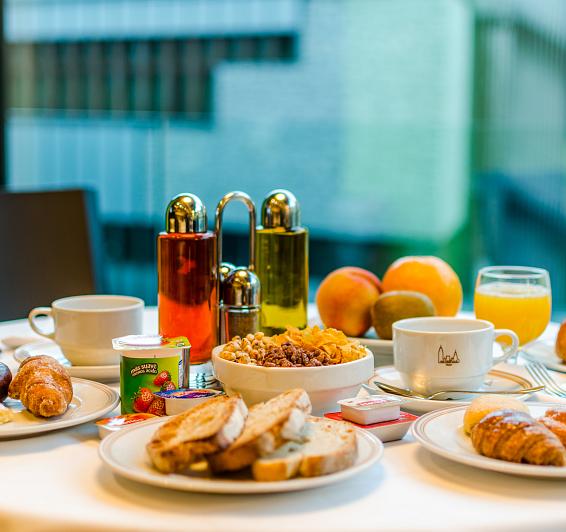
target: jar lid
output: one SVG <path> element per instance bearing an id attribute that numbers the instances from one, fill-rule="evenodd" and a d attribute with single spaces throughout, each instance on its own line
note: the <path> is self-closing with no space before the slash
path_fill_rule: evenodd
<path id="1" fill-rule="evenodd" d="M 194 194 L 188 193 L 183 193 L 172 198 L 167 207 L 166 212 L 166 233 L 207 233 L 207 216 L 206 209 L 199 197 Z"/>
<path id="2" fill-rule="evenodd" d="M 337 401 L 338 404 L 359 410 L 376 410 L 393 406 L 397 406 L 402 404 L 406 401 L 395 397 L 387 395 L 370 395 L 372 396 L 350 398 Z"/>
<path id="3" fill-rule="evenodd" d="M 277 189 L 270 192 L 265 198 L 262 204 L 261 217 L 261 221 L 263 228 L 284 228 L 288 230 L 300 226 L 300 208 L 299 203 L 294 194 L 287 190 L 281 189 Z"/>
<path id="4" fill-rule="evenodd" d="M 113 348 L 116 350 L 136 350 L 159 349 L 168 349 L 189 348 L 192 346 L 186 337 L 164 337 L 160 335 L 129 335 L 122 337 L 116 338 L 112 340 Z"/>
<path id="5" fill-rule="evenodd" d="M 247 268 L 239 267 L 230 273 L 225 279 L 222 284 L 222 288 L 223 304 L 229 306 L 256 306 L 260 304 L 260 282 L 258 276 Z"/>

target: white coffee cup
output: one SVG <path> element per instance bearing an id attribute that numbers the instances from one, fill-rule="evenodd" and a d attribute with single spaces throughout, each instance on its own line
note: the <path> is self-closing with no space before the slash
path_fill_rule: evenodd
<path id="1" fill-rule="evenodd" d="M 486 375 L 493 366 L 509 358 L 517 352 L 519 341 L 517 336 L 513 331 L 505 329 L 495 329 L 492 323 L 484 320 L 457 318 L 431 317 L 427 318 L 414 318 L 401 320 L 393 324 L 394 364 L 401 377 L 405 387 L 422 394 L 429 394 L 443 390 L 476 390 L 480 388 Z M 494 343 L 501 335 L 510 338 L 512 342 L 511 346 L 502 345 L 503 355 L 494 356 Z"/>
<path id="2" fill-rule="evenodd" d="M 119 364 L 119 353 L 112 348 L 112 338 L 133 334 L 141 334 L 143 330 L 143 317 L 144 301 L 136 297 L 108 295 L 85 295 L 62 298 L 54 301 L 50 307 L 36 307 L 29 313 L 28 320 L 31 327 L 37 334 L 53 340 L 59 345 L 65 356 L 73 365 L 82 366 Z M 43 331 L 36 322 L 36 316 L 51 316 L 55 326 L 52 332 Z"/>

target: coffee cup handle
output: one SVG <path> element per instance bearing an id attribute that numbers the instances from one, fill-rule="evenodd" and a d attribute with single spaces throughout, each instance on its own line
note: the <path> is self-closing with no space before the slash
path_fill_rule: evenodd
<path id="1" fill-rule="evenodd" d="M 28 321 L 33 331 L 39 335 L 50 339 L 54 339 L 55 335 L 55 331 L 49 332 L 45 332 L 41 330 L 35 322 L 35 318 L 38 316 L 46 316 L 53 317 L 52 309 L 49 307 L 37 307 L 30 312 L 28 316 Z"/>
<path id="2" fill-rule="evenodd" d="M 497 356 L 493 357 L 493 365 L 495 365 L 505 361 L 506 360 L 517 353 L 519 345 L 519 341 L 518 337 L 514 331 L 507 329 L 496 329 L 494 332 L 496 342 L 498 337 L 505 336 L 510 337 L 512 341 L 511 345 L 506 347 L 502 346 L 503 352 L 502 356 Z"/>

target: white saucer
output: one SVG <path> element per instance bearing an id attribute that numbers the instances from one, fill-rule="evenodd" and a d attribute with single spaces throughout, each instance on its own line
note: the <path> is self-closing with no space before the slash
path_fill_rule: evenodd
<path id="1" fill-rule="evenodd" d="M 405 402 L 403 406 L 403 410 L 408 410 L 415 413 L 421 414 L 438 410 L 469 405 L 475 394 L 470 394 L 468 396 L 456 399 L 441 399 L 431 400 L 415 398 L 404 398 Z M 531 382 L 521 376 L 505 371 L 495 370 L 491 370 L 488 375 L 484 384 L 481 389 L 486 391 L 507 390 L 521 389 L 534 386 Z M 378 381 L 398 387 L 405 388 L 397 371 L 393 366 L 385 366 L 376 368 L 374 376 L 368 383 L 369 386 L 383 393 L 373 382 Z M 525 400 L 530 396 L 526 395 L 510 395 L 520 400 Z"/>
<path id="2" fill-rule="evenodd" d="M 150 420 L 112 434 L 103 440 L 99 448 L 99 455 L 103 462 L 112 469 L 115 473 L 135 481 L 161 487 L 186 491 L 208 493 L 248 494 L 253 493 L 273 493 L 305 490 L 339 482 L 355 475 L 370 467 L 382 458 L 383 452 L 383 445 L 380 440 L 367 431 L 356 429 L 358 454 L 355 464 L 345 470 L 322 476 L 307 478 L 300 477 L 282 481 L 263 482 L 255 481 L 249 473 L 244 472 L 216 477 L 205 473 L 190 475 L 159 473 L 152 465 L 146 451 L 146 446 L 157 428 L 168 419 L 161 419 Z"/>
<path id="3" fill-rule="evenodd" d="M 521 356 L 527 360 L 541 363 L 549 369 L 560 372 L 566 373 L 566 365 L 555 353 L 555 346 L 553 341 L 545 340 L 538 340 L 522 348 L 520 352 Z"/>
<path id="4" fill-rule="evenodd" d="M 72 378 L 73 392 L 73 397 L 66 412 L 62 415 L 50 418 L 43 418 L 35 416 L 25 409 L 20 401 L 6 399 L 3 404 L 15 413 L 15 420 L 0 425 L 0 439 L 7 439 L 37 434 L 82 424 L 100 418 L 116 408 L 120 401 L 119 394 L 106 385 L 88 380 Z"/>
<path id="5" fill-rule="evenodd" d="M 14 353 L 14 359 L 20 363 L 27 358 L 31 356 L 46 355 L 53 357 L 68 369 L 69 375 L 72 377 L 82 378 L 102 382 L 112 382 L 119 381 L 120 375 L 120 368 L 119 364 L 112 365 L 90 366 L 73 366 L 64 356 L 60 348 L 56 343 L 49 341 L 39 341 L 20 346 Z"/>
<path id="6" fill-rule="evenodd" d="M 470 439 L 463 431 L 463 419 L 465 408 L 456 408 L 429 413 L 416 420 L 411 429 L 413 435 L 418 442 L 431 452 L 448 459 L 481 469 L 524 476 L 544 478 L 557 478 L 566 479 L 566 467 L 542 466 L 510 462 L 486 457 L 477 453 L 473 447 Z M 529 405 L 531 415 L 536 418 L 543 415 L 546 410 L 554 406 L 550 403 Z"/>

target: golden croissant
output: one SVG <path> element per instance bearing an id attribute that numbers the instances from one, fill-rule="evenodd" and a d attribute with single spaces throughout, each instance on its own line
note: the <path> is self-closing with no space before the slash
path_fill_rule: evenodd
<path id="1" fill-rule="evenodd" d="M 19 399 L 26 408 L 34 415 L 44 417 L 51 417 L 63 414 L 67 409 L 73 397 L 73 392 L 71 380 L 65 368 L 52 357 L 42 355 L 30 357 L 23 361 L 9 388 L 9 396 L 14 399 Z"/>
<path id="2" fill-rule="evenodd" d="M 562 466 L 566 465 L 566 450 L 556 435 L 526 413 L 510 410 L 499 410 L 487 415 L 473 427 L 471 434 L 472 443 L 475 449 L 481 454 L 488 457 L 512 462 L 542 465 Z"/>
<path id="3" fill-rule="evenodd" d="M 559 409 L 553 408 L 547 410 L 544 416 L 537 420 L 541 423 L 558 437 L 562 444 L 566 447 L 566 409 Z"/>

